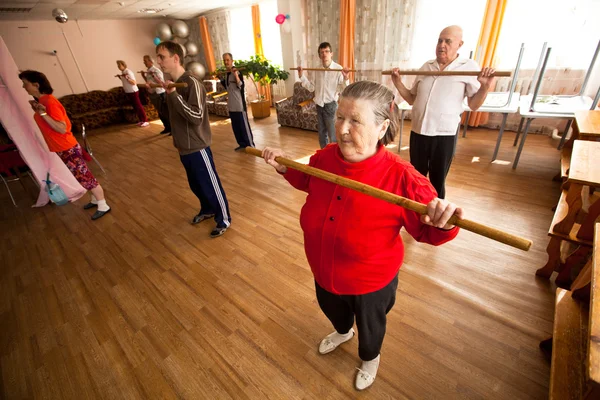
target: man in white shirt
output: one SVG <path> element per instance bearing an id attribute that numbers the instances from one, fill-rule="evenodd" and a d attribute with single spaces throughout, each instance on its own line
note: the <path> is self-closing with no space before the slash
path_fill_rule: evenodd
<path id="1" fill-rule="evenodd" d="M 413 106 L 411 114 L 410 162 L 422 175 L 427 176 L 436 190 L 439 198 L 445 198 L 445 180 L 455 153 L 457 129 L 463 109 L 462 104 L 466 95 L 469 107 L 474 111 L 482 105 L 488 92 L 495 85 L 494 68 L 483 68 L 479 76 L 418 76 L 410 90 L 403 84 L 397 67 L 392 71 L 392 80 L 402 97 Z M 425 71 L 476 71 L 480 68 L 474 60 L 459 58 L 458 50 L 462 45 L 462 29 L 458 26 L 449 26 L 440 33 L 436 49 L 436 59 L 427 62 L 419 69 Z"/>
<path id="2" fill-rule="evenodd" d="M 156 109 L 165 129 L 160 134 L 170 134 L 171 128 L 169 119 L 168 108 L 166 100 L 165 88 L 152 88 L 148 87 L 149 96 L 152 103 Z M 144 80 L 148 83 L 163 84 L 165 81 L 164 76 L 162 71 L 154 65 L 154 61 L 151 56 L 145 54 L 143 61 L 148 71 L 141 71 Z"/>
<path id="3" fill-rule="evenodd" d="M 125 93 L 130 100 L 135 111 L 136 111 L 139 121 L 137 125 L 141 127 L 145 127 L 149 126 L 144 109 L 139 97 L 139 90 L 136 83 L 134 74 L 131 70 L 127 68 L 127 64 L 122 60 L 117 60 L 117 66 L 121 73 L 122 74 L 114 76 L 121 80 Z"/>
<path id="4" fill-rule="evenodd" d="M 342 69 L 342 71 L 331 72 L 321 71 L 316 71 L 314 84 L 309 81 L 307 77 L 303 74 L 302 67 L 298 66 L 298 74 L 303 86 L 310 91 L 314 91 L 314 96 L 313 100 L 316 104 L 318 121 L 319 141 L 320 147 L 324 148 L 327 144 L 336 142 L 335 127 L 338 93 L 344 88 L 349 85 L 349 70 L 332 61 L 333 54 L 331 46 L 328 42 L 324 42 L 319 45 L 318 50 L 319 58 L 321 59 L 323 68 Z"/>

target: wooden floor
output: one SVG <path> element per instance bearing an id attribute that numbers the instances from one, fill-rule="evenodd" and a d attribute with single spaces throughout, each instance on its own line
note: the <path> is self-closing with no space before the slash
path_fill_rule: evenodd
<path id="1" fill-rule="evenodd" d="M 194 226 L 188 223 L 198 210 L 198 202 L 189 189 L 184 172 L 170 138 L 157 134 L 163 127 L 116 127 L 90 133 L 95 154 L 108 172 L 105 177 L 92 165 L 105 189 L 112 212 L 94 223 L 82 208 L 88 197 L 62 207 L 31 208 L 32 198 L 16 183 L 10 184 L 19 206 L 13 207 L 4 187 L 0 187 L 0 398 L 96 399 L 173 398 L 200 399 L 345 399 L 350 398 L 421 399 L 544 399 L 548 393 L 549 365 L 537 345 L 552 332 L 553 288 L 547 281 L 535 280 L 534 271 L 546 262 L 547 231 L 559 193 L 559 185 L 551 180 L 560 163 L 556 143 L 544 136 L 529 135 L 518 171 L 509 165 L 489 164 L 497 131 L 473 130 L 458 142 L 457 155 L 449 175 L 448 198 L 466 208 L 467 217 L 532 239 L 535 245 L 526 253 L 463 231 L 456 240 L 438 248 L 417 243 L 404 233 L 407 260 L 401 270 L 396 305 L 389 315 L 379 374 L 373 387 L 361 394 L 352 387 L 359 362 L 356 338 L 326 357 L 317 353 L 318 342 L 333 329 L 316 304 L 313 279 L 304 254 L 298 215 L 306 195 L 295 190 L 260 159 L 232 151 L 236 147 L 228 120 L 215 120 L 212 125 L 214 158 L 229 201 L 234 223 L 222 238 L 209 239 L 213 221 Z M 281 146 L 296 160 L 310 155 L 318 145 L 317 133 L 278 127 L 275 117 L 252 122 L 257 147 Z M 513 132 L 506 132 L 499 159 L 510 161 L 514 158 Z M 409 122 L 403 139 L 408 143 Z"/>

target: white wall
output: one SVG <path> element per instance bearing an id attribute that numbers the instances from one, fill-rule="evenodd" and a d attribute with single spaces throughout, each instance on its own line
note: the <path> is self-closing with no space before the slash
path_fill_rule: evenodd
<path id="1" fill-rule="evenodd" d="M 290 76 L 285 82 L 287 96 L 292 96 L 294 83 L 297 78 L 297 72 L 288 70 L 290 68 L 297 67 L 298 63 L 297 56 L 304 54 L 303 45 L 303 37 L 305 34 L 303 30 L 301 2 L 296 0 L 278 0 L 278 12 L 284 14 L 290 14 L 290 19 L 287 23 L 291 23 L 291 32 L 285 33 L 281 27 L 281 41 L 283 61 L 283 69 L 290 72 Z"/>
<path id="2" fill-rule="evenodd" d="M 114 61 L 118 59 L 125 60 L 134 72 L 144 68 L 142 60 L 144 54 L 155 54 L 155 47 L 153 43 L 155 27 L 160 20 L 106 20 L 102 21 L 86 20 L 84 21 L 70 21 L 65 24 L 60 24 L 55 21 L 1 21 L 0 26 L 0 33 L 20 70 L 31 69 L 40 71 L 46 74 L 55 90 L 56 97 L 69 94 L 86 92 L 86 83 L 89 90 L 106 90 L 120 85 L 120 81 L 113 76 L 119 72 Z M 81 69 L 82 75 L 78 71 L 76 61 Z M 53 50 L 57 50 L 57 57 L 52 54 Z M 143 79 L 136 73 L 137 80 Z M 67 42 L 71 45 L 72 53 L 69 49 Z M 60 62 L 64 68 L 63 73 Z"/>

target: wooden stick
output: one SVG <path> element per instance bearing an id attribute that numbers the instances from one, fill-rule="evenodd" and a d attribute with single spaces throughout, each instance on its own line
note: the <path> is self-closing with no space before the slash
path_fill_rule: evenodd
<path id="1" fill-rule="evenodd" d="M 410 75 L 433 76 L 478 76 L 480 73 L 480 71 L 432 71 L 410 70 L 399 70 L 399 75 Z M 495 71 L 493 76 L 498 77 L 512 77 L 512 71 Z M 381 75 L 392 75 L 392 70 L 384 70 Z"/>
<path id="2" fill-rule="evenodd" d="M 303 71 L 316 71 L 335 72 L 342 72 L 343 70 L 344 69 L 334 68 L 310 68 L 306 67 L 308 68 L 302 68 Z M 348 72 L 356 72 L 359 70 L 353 69 L 349 69 Z M 298 70 L 298 68 L 290 68 L 290 70 Z"/>
<path id="3" fill-rule="evenodd" d="M 242 71 L 246 69 L 246 65 L 245 65 L 238 66 L 233 66 L 234 69 L 235 67 L 238 71 Z M 221 71 L 215 71 L 216 73 L 216 75 L 221 75 L 231 71 L 223 70 Z"/>
<path id="4" fill-rule="evenodd" d="M 307 174 L 333 183 L 365 194 L 403 207 L 422 215 L 428 214 L 426 205 L 417 202 L 356 181 L 281 157 L 274 158 L 278 163 Z M 476 222 L 465 219 L 458 219 L 455 215 L 450 218 L 448 223 L 472 232 L 500 242 L 527 252 L 532 245 L 532 241 L 511 234 Z M 251 147 L 246 147 L 244 152 L 258 157 L 262 157 L 262 151 Z"/>
<path id="5" fill-rule="evenodd" d="M 165 87 L 161 84 L 153 83 L 146 83 L 144 84 L 138 84 L 138 86 L 144 87 L 157 88 L 161 88 Z M 182 83 L 173 83 L 169 84 L 167 88 L 184 88 L 188 86 L 188 84 L 184 82 Z"/>

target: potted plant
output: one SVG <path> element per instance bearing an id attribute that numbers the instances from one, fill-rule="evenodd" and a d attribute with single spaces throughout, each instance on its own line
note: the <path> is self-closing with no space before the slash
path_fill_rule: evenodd
<path id="1" fill-rule="evenodd" d="M 270 116 L 270 103 L 259 90 L 258 85 L 262 87 L 267 87 L 276 83 L 281 80 L 286 80 L 289 76 L 288 72 L 271 63 L 270 61 L 258 55 L 256 55 L 247 60 L 236 61 L 235 65 L 239 66 L 242 75 L 247 76 L 251 79 L 255 87 L 259 97 L 257 100 L 250 102 L 252 113 L 254 118 L 264 118 Z"/>

